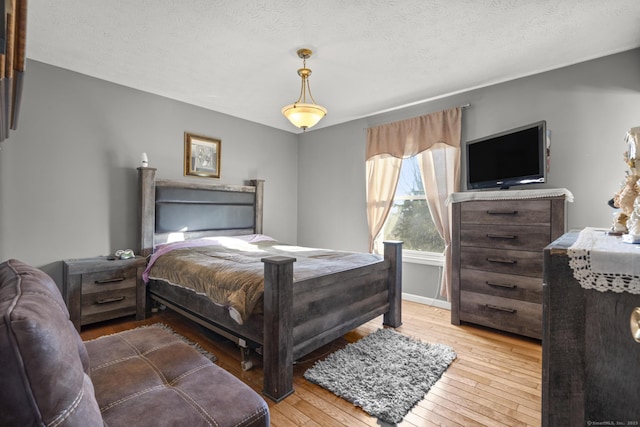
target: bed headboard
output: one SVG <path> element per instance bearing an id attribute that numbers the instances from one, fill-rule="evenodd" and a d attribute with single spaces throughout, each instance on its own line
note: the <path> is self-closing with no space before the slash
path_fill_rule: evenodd
<path id="1" fill-rule="evenodd" d="M 139 247 L 137 252 L 146 257 L 152 253 L 155 245 L 167 242 L 178 233 L 185 240 L 214 236 L 234 235 L 262 233 L 264 180 L 251 180 L 247 186 L 189 182 L 174 180 L 156 180 L 156 168 L 138 167 L 139 202 L 138 213 Z"/>

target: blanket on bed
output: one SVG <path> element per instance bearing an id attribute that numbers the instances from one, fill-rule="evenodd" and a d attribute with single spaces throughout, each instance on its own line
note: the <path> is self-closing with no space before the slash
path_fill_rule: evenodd
<path id="1" fill-rule="evenodd" d="M 241 325 L 245 322 L 257 306 L 261 303 L 264 289 L 264 265 L 260 259 L 277 255 L 297 258 L 293 268 L 294 282 L 379 262 L 383 259 L 377 255 L 365 253 L 358 253 L 285 245 L 265 236 L 259 235 L 237 237 L 219 237 L 165 245 L 152 256 L 144 276 L 145 280 L 151 279 L 162 280 L 173 285 L 181 286 L 207 296 L 215 303 L 227 307 L 232 318 Z"/>

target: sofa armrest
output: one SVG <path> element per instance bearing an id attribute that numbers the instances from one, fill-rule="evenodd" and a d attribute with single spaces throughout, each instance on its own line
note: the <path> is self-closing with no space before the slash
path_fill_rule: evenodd
<path id="1" fill-rule="evenodd" d="M 42 271 L 16 260 L 8 260 L 0 265 L 0 388 L 0 426 L 52 425 L 77 426 L 103 426 L 103 421 L 94 394 L 93 385 L 87 374 L 89 363 L 85 346 L 69 319 L 69 314 L 59 291 L 52 279 Z"/>

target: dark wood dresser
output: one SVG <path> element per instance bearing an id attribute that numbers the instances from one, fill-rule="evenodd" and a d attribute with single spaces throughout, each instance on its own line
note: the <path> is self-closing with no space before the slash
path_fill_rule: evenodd
<path id="1" fill-rule="evenodd" d="M 145 297 L 145 285 L 141 278 L 146 266 L 146 258 L 138 256 L 130 259 L 118 259 L 112 260 L 103 257 L 63 260 L 63 295 L 69 311 L 71 320 L 79 331 L 83 325 L 134 314 L 137 320 L 145 319 L 146 302 Z"/>
<path id="2" fill-rule="evenodd" d="M 510 199 L 509 191 L 473 193 L 473 198 L 466 200 L 465 193 L 458 193 L 463 201 L 452 203 L 452 283 L 451 322 L 458 325 L 462 322 L 477 324 L 538 339 L 542 339 L 542 296 L 543 248 L 565 232 L 565 222 L 566 190 L 557 190 L 557 196 L 539 196 L 539 194 L 553 194 L 553 191 L 520 190 L 512 193 L 514 198 Z"/>
<path id="3" fill-rule="evenodd" d="M 640 343 L 635 340 L 632 332 L 635 322 L 636 334 L 639 319 L 632 320 L 632 314 L 640 304 L 640 295 L 625 291 L 617 292 L 583 288 L 575 277 L 567 250 L 578 240 L 579 232 L 571 231 L 544 248 L 543 331 L 542 349 L 543 361 L 542 384 L 542 427 L 565 426 L 640 426 Z M 628 250 L 636 253 L 636 257 L 640 262 L 640 245 L 627 244 Z"/>

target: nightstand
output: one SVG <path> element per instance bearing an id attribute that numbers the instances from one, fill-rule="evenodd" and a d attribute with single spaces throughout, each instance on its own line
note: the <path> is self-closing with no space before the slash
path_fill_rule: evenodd
<path id="1" fill-rule="evenodd" d="M 136 314 L 136 320 L 144 320 L 146 305 L 145 285 L 141 278 L 146 266 L 145 257 L 110 260 L 105 257 L 63 260 L 63 295 L 69 311 L 71 320 L 78 331 L 84 325 L 111 319 Z"/>

